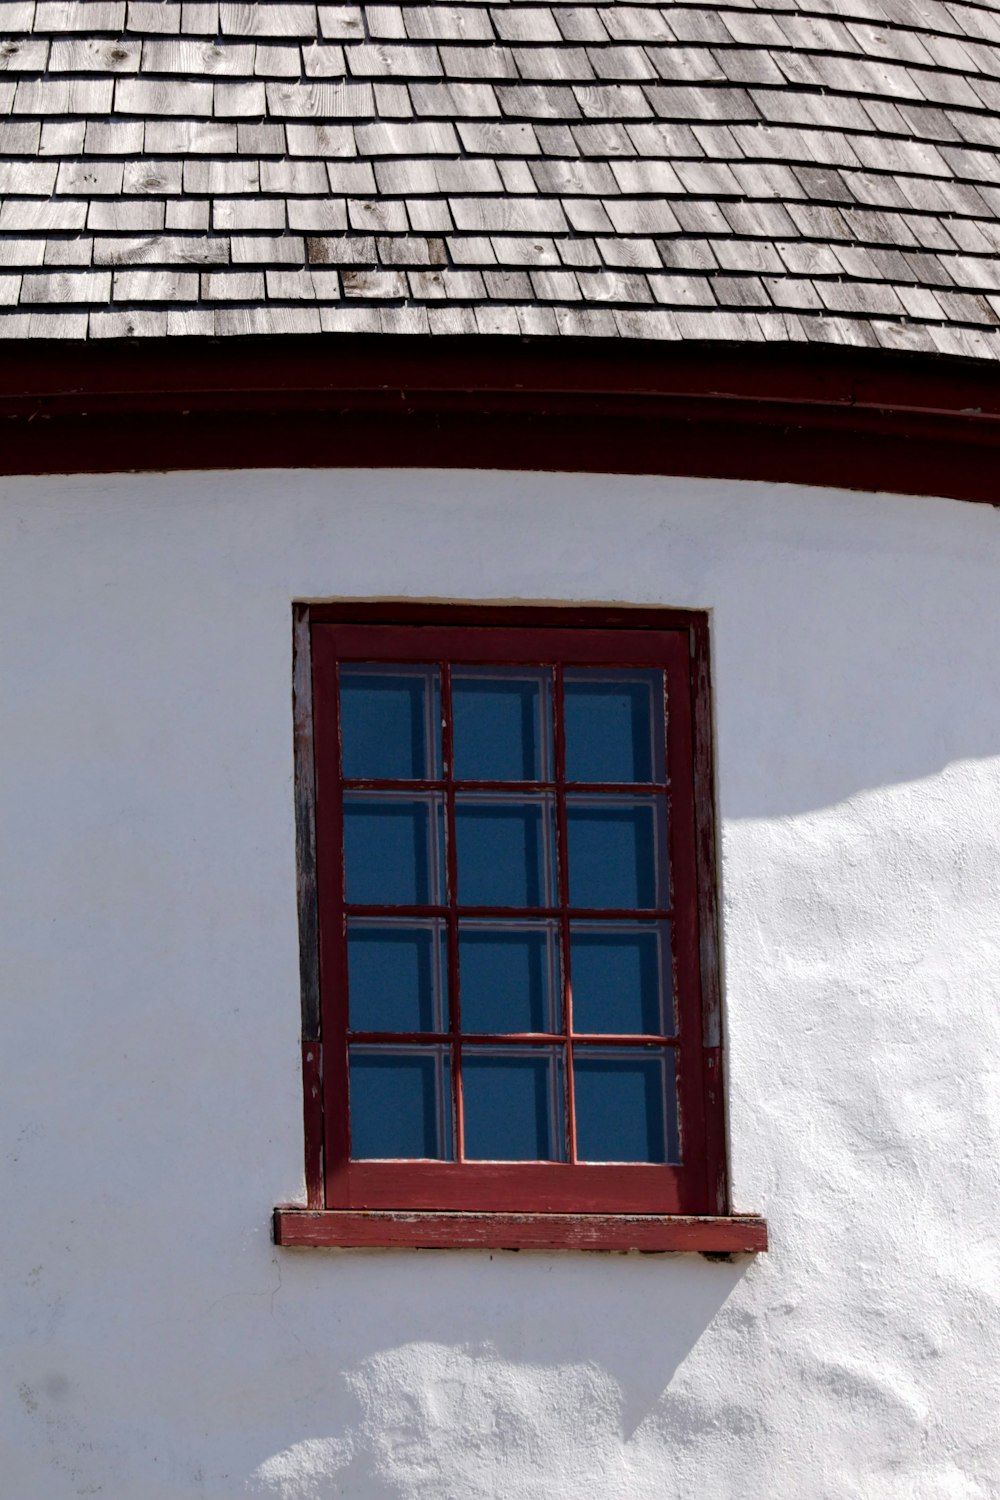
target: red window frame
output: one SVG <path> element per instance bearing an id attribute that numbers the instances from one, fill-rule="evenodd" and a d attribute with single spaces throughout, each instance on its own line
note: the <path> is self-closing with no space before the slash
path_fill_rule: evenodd
<path id="1" fill-rule="evenodd" d="M 724 1134 L 707 615 L 687 611 L 366 604 L 295 607 L 295 705 L 307 1207 L 277 1209 L 274 1236 L 282 1244 L 581 1246 L 592 1248 L 703 1249 L 722 1253 L 764 1248 L 763 1220 L 729 1214 Z M 681 1165 L 583 1163 L 575 1160 L 572 1058 L 578 1043 L 572 1031 L 571 992 L 564 972 L 563 1033 L 531 1034 L 531 1041 L 566 1042 L 569 1155 L 567 1162 L 492 1163 L 463 1161 L 460 1067 L 452 1067 L 457 1161 L 352 1161 L 349 1148 L 345 903 L 343 877 L 338 662 L 372 661 L 554 665 L 557 689 L 565 665 L 663 667 L 668 699 L 666 743 L 670 895 L 669 910 L 640 914 L 672 922 L 677 1015 L 675 1037 L 646 1038 L 675 1049 L 682 1149 Z M 435 783 L 405 782 L 406 790 L 443 788 L 446 794 L 449 931 L 455 933 L 454 790 L 450 749 L 449 674 L 443 671 L 445 733 L 443 778 Z M 565 951 L 569 920 L 564 817 L 558 816 L 557 908 Z M 449 941 L 450 1030 L 445 1036 L 458 1060 L 461 1030 L 455 938 Z M 561 812 L 566 804 L 557 710 L 555 771 L 550 789 Z M 631 1033 L 603 1038 L 601 1045 L 637 1044 Z M 517 915 L 506 908 L 478 915 Z"/>

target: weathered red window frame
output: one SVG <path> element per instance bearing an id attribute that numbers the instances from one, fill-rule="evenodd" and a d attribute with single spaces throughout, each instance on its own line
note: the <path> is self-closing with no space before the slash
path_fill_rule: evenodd
<path id="1" fill-rule="evenodd" d="M 707 615 L 669 610 L 373 604 L 316 604 L 295 606 L 296 801 L 299 861 L 307 1207 L 275 1210 L 275 1238 L 280 1244 L 533 1246 L 611 1249 L 698 1249 L 722 1253 L 765 1248 L 766 1228 L 757 1217 L 729 1215 L 724 1136 Z M 684 886 L 674 893 L 681 1107 L 685 1125 L 685 1166 L 350 1162 L 347 1145 L 346 1087 L 346 1022 L 335 995 L 342 992 L 342 893 L 322 888 L 322 873 L 338 862 L 339 798 L 323 800 L 316 788 L 338 787 L 336 703 L 327 678 L 334 655 L 370 657 L 377 637 L 388 660 L 462 659 L 475 639 L 478 660 L 511 661 L 537 651 L 531 633 L 565 631 L 563 659 L 666 666 L 671 700 L 671 727 L 667 744 L 670 791 L 670 864 Z"/>

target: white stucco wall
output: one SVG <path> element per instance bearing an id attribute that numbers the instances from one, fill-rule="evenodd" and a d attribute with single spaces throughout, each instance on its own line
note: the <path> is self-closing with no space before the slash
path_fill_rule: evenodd
<path id="1" fill-rule="evenodd" d="M 225 1500 L 246 1495 L 284 1500 L 756 1500 L 986 1500 L 1000 1493 L 998 1175 L 1000 1120 L 1000 517 L 984 506 L 766 485 L 655 479 L 381 471 L 15 479 L 0 486 L 0 853 L 2 948 L 0 1322 L 0 1490 L 5 1500 Z M 283 1252 L 269 1244 L 269 1209 L 302 1191 L 290 699 L 291 599 L 396 595 L 472 599 L 665 603 L 713 610 L 734 1206 L 768 1213 L 772 1252 L 732 1266 L 685 1257 Z"/>

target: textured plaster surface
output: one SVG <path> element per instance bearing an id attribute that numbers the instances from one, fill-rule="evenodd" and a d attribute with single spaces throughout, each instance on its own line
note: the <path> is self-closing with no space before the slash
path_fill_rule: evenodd
<path id="1" fill-rule="evenodd" d="M 998 1017 L 1000 850 L 1000 519 L 989 507 L 763 485 L 677 480 L 381 471 L 16 479 L 0 487 L 3 957 L 0 1433 L 4 1500 L 235 1500 L 703 1500 L 991 1500 L 1000 1483 L 995 1394 L 1000 1335 Z M 269 1207 L 302 1193 L 290 695 L 292 598 L 394 596 L 633 602 L 711 608 L 715 663 L 734 1206 L 768 1213 L 770 1254 L 731 1266 L 688 1257 L 286 1252 L 269 1244 Z"/>

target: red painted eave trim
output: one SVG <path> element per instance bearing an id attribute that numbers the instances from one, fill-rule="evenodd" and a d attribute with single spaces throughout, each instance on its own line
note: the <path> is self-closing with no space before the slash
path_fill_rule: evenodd
<path id="1" fill-rule="evenodd" d="M 0 349 L 0 474 L 274 467 L 449 467 L 675 475 L 769 480 L 996 502 L 1000 499 L 1000 366 L 832 347 L 671 345 L 609 340 L 318 337 L 231 340 L 160 340 L 84 345 L 21 343 Z"/>
<path id="2" fill-rule="evenodd" d="M 42 401 L 69 409 L 94 408 L 106 397 L 131 409 L 149 409 L 182 397 L 215 402 L 221 397 L 286 401 L 304 397 L 439 394 L 537 399 L 540 394 L 672 395 L 859 408 L 1000 417 L 1000 365 L 827 346 L 675 344 L 605 340 L 358 336 L 282 338 L 144 340 L 76 345 L 49 341 L 13 342 L 0 346 L 0 402 L 7 411 L 18 401 Z"/>
<path id="3" fill-rule="evenodd" d="M 427 1212 L 315 1210 L 281 1206 L 274 1211 L 273 1228 L 275 1244 L 286 1247 L 569 1250 L 709 1253 L 723 1255 L 762 1252 L 768 1248 L 766 1220 L 757 1216 L 724 1217 Z"/>

